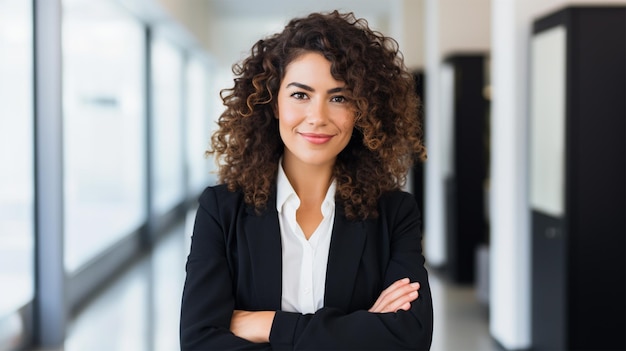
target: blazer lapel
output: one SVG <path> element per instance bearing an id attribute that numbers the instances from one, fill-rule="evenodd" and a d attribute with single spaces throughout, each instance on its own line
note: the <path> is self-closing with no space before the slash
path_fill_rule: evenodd
<path id="1" fill-rule="evenodd" d="M 350 301 L 353 294 L 354 282 L 363 252 L 366 235 L 363 221 L 350 221 L 346 219 L 342 208 L 338 203 L 330 246 L 326 277 L 325 300 L 325 305 L 334 307 L 347 309 L 350 305 Z"/>
<path id="2" fill-rule="evenodd" d="M 271 198 L 268 202 L 267 207 L 260 215 L 256 214 L 253 209 L 248 208 L 248 213 L 245 223 L 245 236 L 248 241 L 251 264 L 253 293 L 260 306 L 267 306 L 277 310 L 281 310 L 282 282 L 282 255 L 280 231 L 279 230 L 278 214 L 276 210 L 275 199 Z"/>
<path id="3" fill-rule="evenodd" d="M 248 242 L 250 255 L 253 283 L 253 292 L 260 306 L 268 306 L 276 310 L 281 310 L 282 284 L 282 248 L 278 218 L 274 197 L 268 201 L 267 209 L 260 214 L 256 214 L 253 209 L 248 209 L 245 224 L 245 236 Z M 348 309 L 353 295 L 354 283 L 362 255 L 366 237 L 364 221 L 350 221 L 346 219 L 342 207 L 338 204 L 336 210 L 335 220 L 331 239 L 326 277 L 325 299 L 325 306 Z"/>

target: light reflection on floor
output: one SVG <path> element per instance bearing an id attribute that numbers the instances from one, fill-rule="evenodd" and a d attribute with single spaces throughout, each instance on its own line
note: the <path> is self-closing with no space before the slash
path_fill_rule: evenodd
<path id="1" fill-rule="evenodd" d="M 71 323 L 64 351 L 143 351 L 167 351 L 178 350 L 178 328 L 181 296 L 184 277 L 184 266 L 189 242 L 185 237 L 187 231 L 182 224 L 165 237 L 152 255 L 130 270 L 97 298 Z"/>

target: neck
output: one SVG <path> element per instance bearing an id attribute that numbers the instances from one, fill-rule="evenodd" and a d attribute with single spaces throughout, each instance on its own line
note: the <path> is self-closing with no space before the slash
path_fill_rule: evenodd
<path id="1" fill-rule="evenodd" d="M 320 166 L 300 165 L 294 166 L 283 161 L 283 168 L 285 173 L 296 193 L 302 202 L 319 201 L 323 200 L 327 192 L 332 180 L 332 165 L 326 166 Z"/>

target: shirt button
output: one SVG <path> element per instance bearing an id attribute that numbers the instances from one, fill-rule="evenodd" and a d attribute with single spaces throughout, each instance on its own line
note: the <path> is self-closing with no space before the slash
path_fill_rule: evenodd
<path id="1" fill-rule="evenodd" d="M 305 288 L 304 291 L 304 293 L 308 295 L 309 294 L 311 293 L 311 289 L 309 288 Z"/>

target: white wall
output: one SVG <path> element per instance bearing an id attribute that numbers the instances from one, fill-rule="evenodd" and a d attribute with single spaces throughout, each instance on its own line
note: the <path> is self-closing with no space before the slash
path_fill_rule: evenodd
<path id="1" fill-rule="evenodd" d="M 487 52 L 490 50 L 491 32 L 491 0 L 466 0 L 462 1 L 454 0 L 439 0 L 439 30 L 440 56 L 444 57 L 452 53 L 459 52 Z"/>
<path id="2" fill-rule="evenodd" d="M 506 349 L 523 349 L 530 346 L 530 295 L 529 258 L 529 237 L 528 228 L 526 158 L 527 113 L 526 100 L 528 41 L 530 24 L 527 17 L 527 10 L 522 7 L 529 4 L 508 0 L 493 0 L 492 66 L 491 171 L 490 177 L 491 189 L 490 202 L 491 206 L 490 261 L 490 332 Z"/>
<path id="3" fill-rule="evenodd" d="M 425 63 L 424 40 L 425 20 L 424 9 L 424 0 L 403 0 L 390 3 L 392 7 L 391 20 L 388 34 L 398 41 L 402 53 L 404 57 L 405 65 L 411 70 L 423 70 Z"/>

